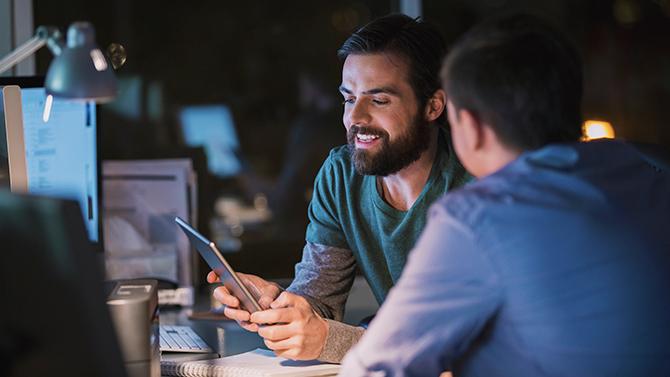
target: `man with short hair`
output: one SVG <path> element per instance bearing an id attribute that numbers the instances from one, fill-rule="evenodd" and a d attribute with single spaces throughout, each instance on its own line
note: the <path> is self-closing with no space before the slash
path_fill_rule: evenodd
<path id="1" fill-rule="evenodd" d="M 670 253 L 670 173 L 650 164 L 634 147 L 620 141 L 579 143 L 582 83 L 581 67 L 576 51 L 561 34 L 533 16 L 513 15 L 488 20 L 471 31 L 450 51 L 442 70 L 453 143 L 461 162 L 479 181 L 452 192 L 432 206 L 426 228 L 412 252 L 405 270 L 361 341 L 345 358 L 341 375 L 435 376 L 448 368 L 457 376 L 670 376 Z"/>
<path id="2" fill-rule="evenodd" d="M 265 344 L 279 355 L 293 359 L 315 359 L 338 363 L 348 349 L 360 338 L 365 329 L 341 323 L 345 304 L 357 267 L 363 272 L 378 302 L 382 303 L 403 269 L 408 254 L 425 224 L 426 211 L 435 199 L 470 179 L 451 150 L 449 140 L 442 128 L 446 122 L 444 112 L 446 101 L 439 82 L 439 66 L 446 51 L 445 44 L 437 31 L 425 23 L 403 15 L 391 15 L 374 20 L 357 31 L 345 41 L 337 55 L 343 60 L 341 91 L 344 109 L 343 121 L 347 134 L 348 145 L 333 149 L 316 177 L 302 261 L 296 267 L 296 278 L 286 291 L 256 276 L 240 274 L 247 285 L 260 296 L 259 302 L 266 310 L 251 314 L 239 308 L 239 301 L 222 286 L 216 289 L 213 295 L 227 307 L 224 313 L 250 331 L 257 331 L 265 340 Z M 217 277 L 211 272 L 207 280 L 213 282 Z"/>

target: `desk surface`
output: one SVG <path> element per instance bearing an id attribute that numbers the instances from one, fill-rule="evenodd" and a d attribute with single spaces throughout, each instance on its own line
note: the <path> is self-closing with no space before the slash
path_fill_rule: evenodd
<path id="1" fill-rule="evenodd" d="M 178 325 L 189 326 L 209 345 L 218 353 L 223 356 L 229 356 L 249 351 L 264 346 L 262 338 L 256 333 L 247 331 L 240 327 L 235 321 L 227 320 L 193 320 L 188 318 L 191 309 L 172 309 L 164 310 L 162 309 L 159 316 L 161 325 Z"/>
<path id="2" fill-rule="evenodd" d="M 263 339 L 256 333 L 246 331 L 235 322 L 230 320 L 195 320 L 189 319 L 189 309 L 161 309 L 160 316 L 160 323 L 168 325 L 179 325 L 190 326 L 211 347 L 222 356 L 229 356 L 253 350 L 257 348 L 264 348 Z M 378 306 L 374 297 L 364 278 L 360 276 L 355 279 L 346 304 L 344 322 L 352 324 L 356 324 L 363 318 L 375 313 Z M 203 310 L 208 307 L 210 296 L 199 293 L 196 297 L 195 310 Z M 288 284 L 288 280 L 281 283 Z"/>

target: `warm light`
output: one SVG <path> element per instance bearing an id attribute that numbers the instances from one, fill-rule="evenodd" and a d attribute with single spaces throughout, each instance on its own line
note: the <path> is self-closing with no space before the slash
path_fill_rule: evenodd
<path id="1" fill-rule="evenodd" d="M 91 50 L 90 54 L 94 64 L 96 70 L 100 72 L 101 71 L 103 71 L 107 69 L 107 64 L 104 56 L 100 50 L 96 48 L 96 49 Z"/>
<path id="2" fill-rule="evenodd" d="M 51 95 L 47 95 L 45 103 L 45 105 L 43 113 L 43 120 L 45 123 L 49 121 L 52 106 L 53 102 L 53 96 Z"/>
<path id="3" fill-rule="evenodd" d="M 598 139 L 606 138 L 613 139 L 615 136 L 614 130 L 610 122 L 603 121 L 599 121 L 589 120 L 584 123 L 582 130 L 582 140 L 587 141 Z"/>

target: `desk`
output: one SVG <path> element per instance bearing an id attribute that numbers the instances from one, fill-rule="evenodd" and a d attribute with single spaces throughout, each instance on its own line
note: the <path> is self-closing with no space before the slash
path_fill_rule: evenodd
<path id="1" fill-rule="evenodd" d="M 240 327 L 235 321 L 227 320 L 220 321 L 216 320 L 192 320 L 188 318 L 189 309 L 171 309 L 165 310 L 161 309 L 160 316 L 160 325 L 178 325 L 189 326 L 211 347 L 222 356 L 229 356 L 249 351 L 264 346 L 262 338 L 256 333 L 247 331 Z"/>
<path id="2" fill-rule="evenodd" d="M 249 351 L 258 348 L 265 348 L 262 338 L 256 333 L 244 330 L 235 321 L 205 320 L 192 320 L 188 318 L 188 309 L 174 310 L 161 309 L 160 316 L 160 323 L 168 325 L 180 325 L 189 326 L 218 353 L 225 357 Z M 357 324 L 363 318 L 375 313 L 378 307 L 375 298 L 363 276 L 355 277 L 346 305 L 344 323 Z M 210 298 L 208 294 L 200 294 L 196 295 L 196 310 L 204 310 L 208 307 Z M 290 280 L 274 280 L 281 285 L 287 286 Z"/>
<path id="3" fill-rule="evenodd" d="M 240 327 L 235 321 L 229 320 L 192 320 L 187 317 L 192 309 L 161 309 L 159 320 L 161 325 L 175 325 L 190 326 L 214 351 L 222 356 L 230 356 L 263 347 L 263 339 L 256 333 L 247 331 Z M 182 353 L 176 357 L 167 357 L 176 361 L 180 356 L 188 357 L 194 354 Z"/>

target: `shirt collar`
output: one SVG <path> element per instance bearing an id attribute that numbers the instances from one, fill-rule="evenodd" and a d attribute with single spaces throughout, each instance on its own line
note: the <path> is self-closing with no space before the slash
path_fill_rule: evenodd
<path id="1" fill-rule="evenodd" d="M 552 144 L 544 147 L 540 149 L 523 153 L 520 157 L 520 159 L 534 166 L 558 169 L 565 169 L 575 166 L 579 160 L 579 153 L 573 146 L 566 144 Z"/>

